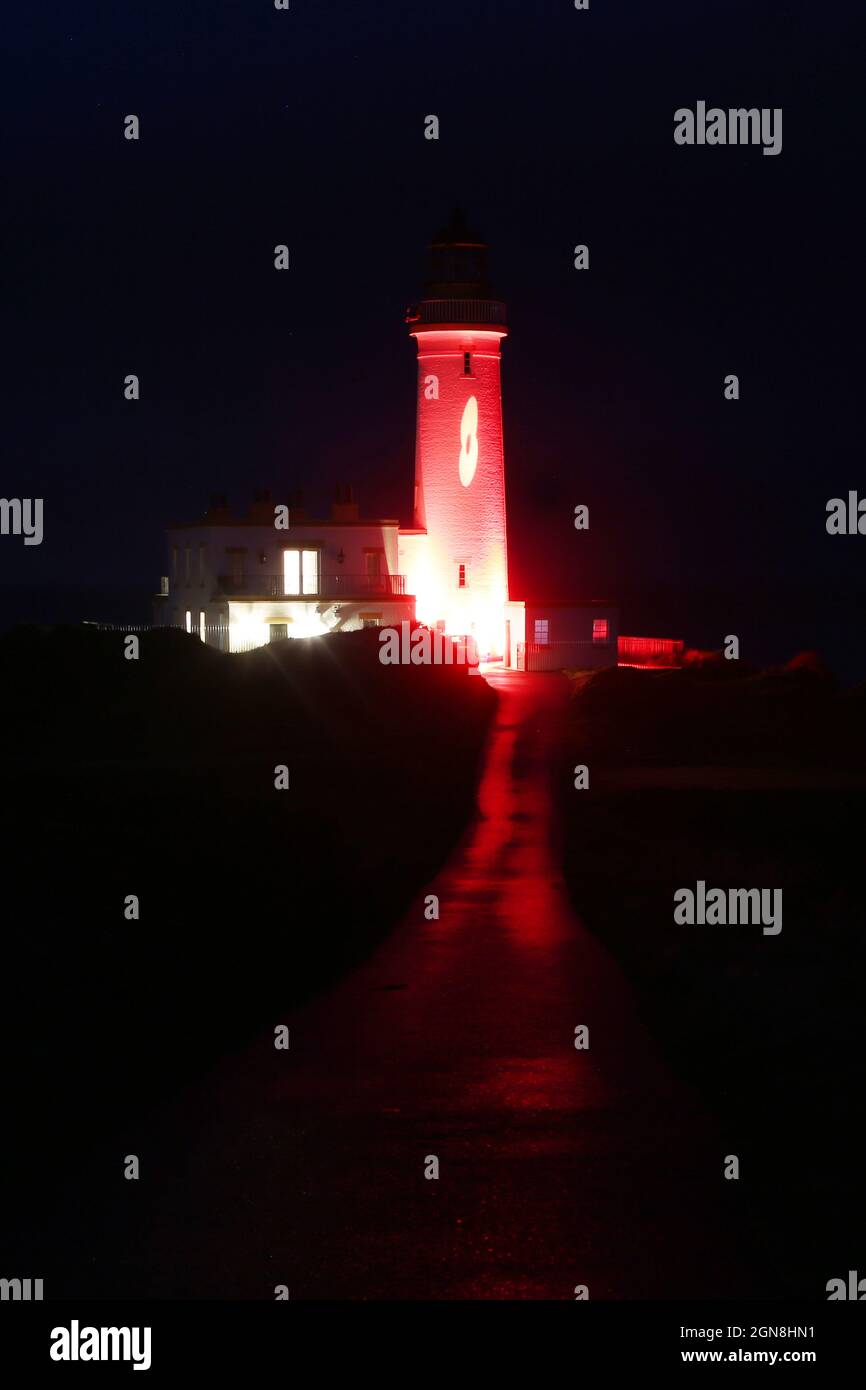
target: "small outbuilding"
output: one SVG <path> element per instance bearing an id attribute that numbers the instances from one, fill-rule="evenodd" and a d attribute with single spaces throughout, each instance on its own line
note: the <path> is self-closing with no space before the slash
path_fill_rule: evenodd
<path id="1" fill-rule="evenodd" d="M 511 669 L 533 672 L 569 669 L 595 669 L 618 664 L 618 608 L 609 600 L 588 600 L 558 599 L 513 601 L 506 604 L 505 665 Z"/>

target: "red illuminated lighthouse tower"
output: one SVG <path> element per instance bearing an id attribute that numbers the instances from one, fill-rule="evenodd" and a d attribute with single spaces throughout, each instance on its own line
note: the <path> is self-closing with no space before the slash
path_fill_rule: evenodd
<path id="1" fill-rule="evenodd" d="M 490 297 L 487 275 L 487 245 L 469 231 L 460 212 L 455 212 L 449 225 L 431 243 L 424 298 L 406 314 L 410 332 L 417 342 L 418 364 L 414 528 L 401 534 L 402 567 L 407 574 L 410 591 L 416 595 L 418 619 L 452 634 L 472 634 L 482 656 L 503 655 L 506 605 L 508 597 L 505 488 L 499 343 L 506 334 L 504 304 Z"/>

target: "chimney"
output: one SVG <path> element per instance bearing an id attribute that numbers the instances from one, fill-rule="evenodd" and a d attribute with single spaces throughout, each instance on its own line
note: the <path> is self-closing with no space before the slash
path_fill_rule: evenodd
<path id="1" fill-rule="evenodd" d="M 307 521 L 305 503 L 305 495 L 303 489 L 298 489 L 289 493 L 287 500 L 289 508 L 289 514 L 290 522 L 292 526 L 299 523 L 303 524 Z"/>
<path id="2" fill-rule="evenodd" d="M 358 507 L 351 485 L 337 484 L 335 491 L 335 495 L 331 510 L 331 519 L 336 523 L 352 522 L 359 520 Z"/>
<path id="3" fill-rule="evenodd" d="M 232 520 L 226 494 L 220 493 L 213 493 L 210 497 L 206 513 L 205 519 L 212 522 L 228 522 Z"/>
<path id="4" fill-rule="evenodd" d="M 249 519 L 260 524 L 274 524 L 274 504 L 269 490 L 261 490 L 255 493 L 254 499 L 249 509 Z"/>

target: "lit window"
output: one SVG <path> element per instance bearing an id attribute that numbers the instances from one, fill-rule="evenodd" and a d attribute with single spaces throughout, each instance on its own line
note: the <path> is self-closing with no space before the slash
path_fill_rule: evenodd
<path id="1" fill-rule="evenodd" d="M 190 610 L 186 610 L 185 619 L 186 632 L 191 634 L 192 630 L 192 615 Z"/>
<path id="2" fill-rule="evenodd" d="M 298 550 L 288 549 L 284 552 L 284 593 L 291 596 L 317 594 L 319 590 L 319 555 L 317 550 Z"/>
<path id="3" fill-rule="evenodd" d="M 461 563 L 458 567 L 458 588 L 466 588 L 466 565 Z"/>
<path id="4" fill-rule="evenodd" d="M 318 594 L 318 552 L 314 550 L 303 550 L 302 557 L 303 594 Z"/>
<path id="5" fill-rule="evenodd" d="M 593 619 L 593 642 L 607 642 L 609 634 L 608 619 Z"/>
<path id="6" fill-rule="evenodd" d="M 300 552 L 296 550 L 285 550 L 284 555 L 284 592 L 289 595 L 296 595 L 300 593 Z"/>
<path id="7" fill-rule="evenodd" d="M 205 634 L 206 622 L 206 616 L 204 611 L 200 611 L 199 616 L 199 635 L 202 642 L 206 640 Z"/>
<path id="8" fill-rule="evenodd" d="M 549 643 L 549 620 L 545 619 L 536 619 L 534 623 L 534 640 L 537 645 L 547 646 Z"/>

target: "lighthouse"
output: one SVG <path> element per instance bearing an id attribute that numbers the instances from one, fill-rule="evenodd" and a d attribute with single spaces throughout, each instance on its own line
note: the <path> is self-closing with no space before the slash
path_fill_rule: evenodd
<path id="1" fill-rule="evenodd" d="M 469 229 L 461 213 L 457 212 L 430 244 L 423 298 L 406 313 L 409 330 L 417 345 L 417 411 L 413 527 L 401 531 L 401 567 L 405 567 L 410 592 L 415 593 L 418 619 L 449 634 L 473 636 L 481 657 L 502 656 L 505 643 L 505 608 L 508 596 L 505 482 L 500 368 L 502 339 L 506 336 L 505 305 L 490 296 L 487 245 Z"/>

